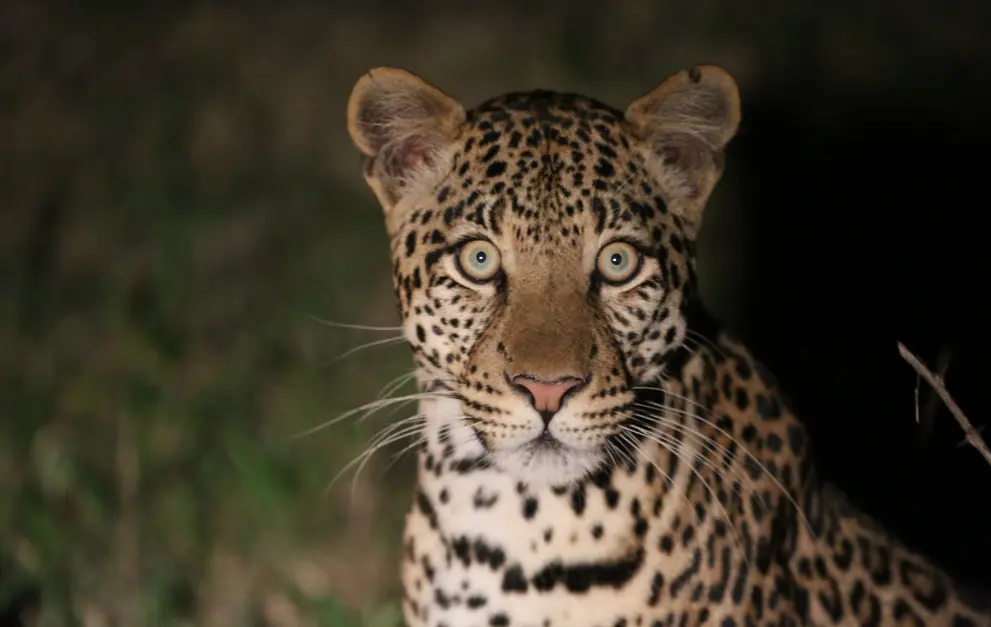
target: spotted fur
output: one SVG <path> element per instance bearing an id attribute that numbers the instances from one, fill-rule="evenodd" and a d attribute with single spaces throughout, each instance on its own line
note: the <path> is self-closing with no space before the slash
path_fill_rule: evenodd
<path id="1" fill-rule="evenodd" d="M 394 265 L 394 282 L 405 334 L 417 361 L 426 419 L 413 504 L 406 521 L 402 574 L 405 619 L 410 626 L 653 627 L 675 625 L 991 625 L 991 612 L 964 593 L 937 567 L 899 543 L 816 478 L 805 431 L 762 366 L 705 314 L 696 295 L 694 245 L 706 201 L 722 171 L 722 154 L 740 122 L 736 84 L 724 71 L 710 66 L 680 72 L 622 111 L 583 96 L 541 91 L 503 95 L 470 110 L 408 72 L 382 67 L 361 78 L 352 92 L 348 112 L 350 133 L 365 158 L 365 177 L 385 211 Z M 555 383 L 565 376 L 574 383 L 556 412 L 539 412 L 520 380 Z M 626 282 L 610 282 L 606 270 L 635 257 L 637 271 Z M 600 251 L 616 241 L 624 252 L 603 262 Z M 497 270 L 481 281 L 465 264 Z"/>

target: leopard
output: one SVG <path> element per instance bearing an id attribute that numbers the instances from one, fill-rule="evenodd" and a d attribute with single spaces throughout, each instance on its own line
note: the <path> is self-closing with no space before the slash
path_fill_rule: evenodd
<path id="1" fill-rule="evenodd" d="M 698 286 L 696 247 L 705 207 L 724 170 L 727 150 L 741 123 L 740 89 L 729 72 L 716 64 L 679 70 L 621 110 L 586 95 L 543 89 L 505 93 L 470 109 L 411 70 L 377 67 L 358 78 L 347 101 L 347 128 L 362 163 L 363 177 L 385 215 L 402 336 L 413 354 L 419 413 L 403 426 L 419 435 L 415 479 L 399 552 L 403 618 L 409 627 L 628 627 L 798 625 L 902 625 L 991 626 L 988 596 L 956 581 L 939 564 L 903 543 L 818 473 L 809 433 L 771 372 L 704 306 Z"/>

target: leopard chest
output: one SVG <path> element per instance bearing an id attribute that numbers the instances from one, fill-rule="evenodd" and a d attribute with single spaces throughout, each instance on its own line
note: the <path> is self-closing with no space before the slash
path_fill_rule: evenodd
<path id="1" fill-rule="evenodd" d="M 685 498 L 690 469 L 676 469 L 671 482 L 664 484 L 659 474 L 645 466 L 623 467 L 599 473 L 573 486 L 534 490 L 495 469 L 443 460 L 428 450 L 420 456 L 417 488 L 406 525 L 403 573 L 407 618 L 411 625 L 584 625 L 649 624 L 675 613 L 692 613 L 693 622 L 734 611 L 732 598 L 742 602 L 748 576 L 732 533 Z M 713 606 L 717 600 L 725 609 Z"/>

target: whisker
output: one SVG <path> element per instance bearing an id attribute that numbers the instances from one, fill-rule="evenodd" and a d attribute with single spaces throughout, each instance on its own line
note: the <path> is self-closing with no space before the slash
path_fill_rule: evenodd
<path id="1" fill-rule="evenodd" d="M 396 453 L 391 456 L 389 463 L 383 471 L 383 475 L 389 470 L 406 454 L 415 448 L 426 443 L 427 439 L 421 434 L 421 437 L 406 446 Z"/>
<path id="2" fill-rule="evenodd" d="M 655 470 L 669 483 L 667 484 L 674 490 L 677 486 L 673 478 L 665 471 L 660 466 L 629 433 L 624 432 L 620 432 L 620 437 L 626 444 L 634 449 L 642 457 L 655 468 Z M 701 527 L 702 522 L 702 518 L 687 495 L 686 488 L 675 492 L 686 503 L 693 513 L 697 522 Z"/>
<path id="3" fill-rule="evenodd" d="M 409 404 L 421 399 L 409 399 L 398 404 L 390 411 L 384 415 L 384 419 L 394 415 Z M 375 413 L 381 409 L 381 407 L 373 407 L 357 418 L 356 422 L 360 423 L 365 421 Z M 395 386 L 388 392 L 391 394 L 399 389 L 405 381 Z M 392 397 L 387 395 L 384 399 L 380 394 L 379 400 L 385 400 Z M 424 380 L 427 382 L 438 381 L 440 378 Z M 416 375 L 416 371 L 406 376 L 412 377 Z"/>
<path id="4" fill-rule="evenodd" d="M 340 355 L 325 363 L 324 365 L 328 366 L 338 362 L 356 353 L 366 349 L 384 345 L 397 344 L 404 342 L 406 338 L 403 336 L 397 336 L 373 341 L 351 348 Z"/>
<path id="5" fill-rule="evenodd" d="M 312 320 L 322 325 L 331 327 L 357 330 L 380 331 L 398 331 L 404 328 L 401 326 L 373 326 L 356 324 L 352 324 L 337 322 L 320 318 L 311 314 L 305 314 Z"/>
<path id="6" fill-rule="evenodd" d="M 399 422 L 382 431 L 383 435 L 377 438 L 366 447 L 367 454 L 362 454 L 363 459 L 356 468 L 352 482 L 352 495 L 356 489 L 357 480 L 366 464 L 370 461 L 375 452 L 413 435 L 418 435 L 417 441 L 423 438 L 422 432 L 427 420 L 425 415 L 419 414 Z"/>
<path id="7" fill-rule="evenodd" d="M 655 420 L 665 426 L 674 428 L 687 437 L 689 437 L 701 447 L 705 453 L 710 453 L 717 458 L 712 460 L 706 455 L 696 452 L 696 457 L 711 470 L 718 474 L 722 474 L 726 471 L 730 471 L 730 476 L 744 480 L 756 491 L 756 484 L 742 470 L 731 463 L 726 469 L 721 468 L 720 458 L 728 458 L 731 462 L 737 459 L 728 449 L 708 436 L 697 431 L 688 426 L 666 417 L 652 414 L 634 414 L 638 417 L 648 420 Z M 733 492 L 742 497 L 742 489 L 734 482 Z M 761 500 L 758 492 L 756 497 Z"/>
<path id="8" fill-rule="evenodd" d="M 388 397 L 395 391 L 399 389 L 408 382 L 416 377 L 418 373 L 418 369 L 413 369 L 411 371 L 401 374 L 389 382 L 380 390 L 376 396 L 377 399 Z"/>
<path id="9" fill-rule="evenodd" d="M 677 429 L 685 435 L 694 439 L 707 453 L 711 453 L 719 458 L 728 459 L 728 464 L 725 470 L 718 468 L 715 464 L 720 464 L 719 460 L 710 460 L 706 458 L 707 466 L 714 471 L 719 473 L 730 471 L 732 477 L 743 479 L 753 490 L 757 500 L 761 506 L 767 508 L 757 488 L 756 484 L 745 470 L 732 463 L 739 460 L 739 456 L 711 437 L 683 423 L 661 414 L 650 413 L 652 414 L 643 416 L 646 420 L 656 421 L 660 424 Z M 640 403 L 634 403 L 635 406 L 650 410 L 656 409 Z M 687 417 L 694 417 L 694 413 L 684 412 Z M 742 496 L 740 489 L 735 487 L 734 492 Z M 667 408 L 668 411 L 680 411 L 673 408 Z M 745 450 L 744 455 L 750 455 Z"/>
<path id="10" fill-rule="evenodd" d="M 710 338 L 694 330 L 688 329 L 686 332 L 686 336 L 692 337 L 696 343 L 707 346 L 717 353 L 721 357 L 726 358 L 728 356 L 724 348 Z"/>
<path id="11" fill-rule="evenodd" d="M 393 455 L 390 462 L 383 471 L 383 475 L 396 464 L 402 456 L 408 453 L 413 449 L 428 442 L 426 435 L 422 435 L 416 441 L 412 442 Z M 475 438 L 474 434 L 469 431 L 464 437 L 453 443 L 455 450 L 472 442 Z M 450 416 L 449 419 L 462 421 L 469 425 L 481 423 L 480 421 L 467 415 Z M 424 424 L 427 418 L 424 414 Z"/>
<path id="12" fill-rule="evenodd" d="M 423 425 L 416 419 L 422 419 L 422 415 L 411 416 L 410 424 L 405 424 L 399 429 L 386 428 L 391 432 L 376 437 L 374 442 L 367 447 L 338 471 L 325 488 L 325 493 L 330 491 L 340 478 L 356 465 L 359 465 L 358 472 L 363 467 L 365 462 L 378 451 L 385 447 L 421 432 Z M 357 472 L 352 487 L 352 500 L 354 496 L 353 492 L 357 485 Z"/>
<path id="13" fill-rule="evenodd" d="M 618 449 L 613 450 L 615 447 L 610 444 L 609 440 L 606 440 L 606 445 L 603 450 L 606 454 L 609 461 L 609 465 L 613 467 L 619 467 L 619 461 L 616 456 L 622 456 L 622 451 Z M 619 436 L 625 435 L 621 432 L 616 435 Z"/>
<path id="14" fill-rule="evenodd" d="M 711 497 L 711 501 L 715 504 L 733 534 L 737 546 L 744 555 L 744 560 L 749 563 L 743 543 L 729 513 L 709 483 L 698 470 L 693 462 L 687 459 L 685 453 L 681 449 L 680 443 L 665 434 L 653 433 L 634 425 L 630 425 L 634 431 L 640 430 L 642 435 L 658 444 L 683 461 L 691 472 L 697 477 Z M 634 415 L 632 417 L 646 418 Z"/>
<path id="15" fill-rule="evenodd" d="M 379 399 L 352 409 L 345 412 L 325 422 L 291 436 L 291 439 L 296 439 L 310 435 L 340 422 L 354 415 L 370 409 L 374 411 L 393 404 L 411 400 L 418 400 L 440 398 L 459 398 L 454 393 L 424 392 L 383 399 Z"/>
<path id="16" fill-rule="evenodd" d="M 649 405 L 657 409 L 690 416 L 699 421 L 711 427 L 737 445 L 739 449 L 743 451 L 774 484 L 794 507 L 812 535 L 816 536 L 814 528 L 796 499 L 766 467 L 746 446 L 725 430 L 703 416 L 668 406 L 652 401 L 643 401 Z M 638 389 L 644 389 L 660 391 L 673 397 L 691 404 L 711 415 L 715 415 L 709 409 L 694 401 L 660 388 L 643 386 L 634 386 Z"/>

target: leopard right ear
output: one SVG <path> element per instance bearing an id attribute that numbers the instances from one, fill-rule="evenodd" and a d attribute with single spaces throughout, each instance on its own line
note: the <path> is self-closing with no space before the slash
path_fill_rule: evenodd
<path id="1" fill-rule="evenodd" d="M 694 238 L 700 226 L 706 201 L 722 174 L 724 150 L 736 133 L 740 120 L 740 96 L 734 79 L 722 68 L 709 65 L 681 71 L 668 78 L 650 93 L 632 102 L 627 108 L 626 118 L 634 135 L 650 157 L 648 161 L 665 189 L 672 212 L 682 217 L 689 236 Z"/>
<path id="2" fill-rule="evenodd" d="M 443 167 L 447 159 L 447 151 L 457 138 L 466 119 L 465 111 L 461 104 L 410 72 L 401 69 L 384 67 L 371 70 L 359 79 L 352 90 L 347 107 L 348 129 L 355 146 L 365 156 L 364 177 L 387 212 L 397 204 L 411 185 L 422 177 Z"/>

